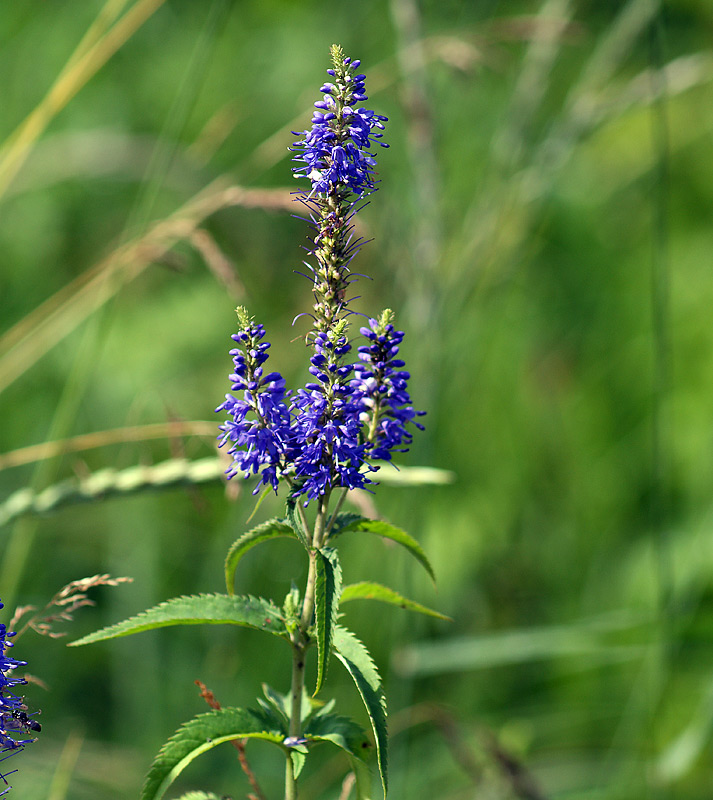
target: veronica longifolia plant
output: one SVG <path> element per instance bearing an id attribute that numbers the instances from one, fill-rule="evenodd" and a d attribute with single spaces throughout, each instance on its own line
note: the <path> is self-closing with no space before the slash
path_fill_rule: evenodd
<path id="1" fill-rule="evenodd" d="M 321 87 L 322 99 L 316 102 L 311 127 L 293 144 L 295 177 L 308 182 L 298 194 L 314 233 L 306 265 L 314 297 L 307 337 L 311 380 L 295 391 L 288 390 L 280 373 L 267 369 L 269 347 L 264 328 L 239 307 L 230 392 L 217 410 L 226 416 L 219 439 L 233 459 L 227 477 L 256 478 L 255 493 L 287 487 L 286 517 L 271 519 L 242 534 L 231 546 L 225 563 L 226 593 L 176 598 L 131 619 L 84 638 L 82 644 L 166 625 L 203 622 L 235 624 L 261 630 L 285 640 L 292 653 L 291 687 L 284 695 L 266 686 L 256 709 L 222 708 L 212 701 L 213 710 L 186 723 L 164 746 L 150 770 L 141 800 L 160 798 L 179 772 L 200 753 L 229 740 L 263 739 L 281 748 L 286 756 L 285 799 L 297 798 L 297 778 L 313 748 L 326 742 L 344 751 L 355 774 L 358 797 L 371 796 L 367 762 L 374 748 L 384 793 L 387 789 L 386 707 L 380 676 L 365 646 L 348 629 L 337 623 L 341 603 L 358 598 L 376 599 L 436 616 L 442 616 L 377 583 L 344 586 L 336 544 L 342 535 L 361 532 L 376 534 L 403 545 L 433 577 L 429 562 L 417 542 L 405 532 L 385 522 L 340 511 L 348 491 L 374 484 L 379 463 L 409 448 L 413 427 L 420 428 L 408 391 L 409 374 L 398 354 L 404 334 L 395 329 L 388 309 L 361 326 L 362 344 L 354 347 L 350 328 L 355 312 L 350 308 L 351 264 L 364 241 L 353 236 L 353 221 L 366 196 L 376 191 L 376 154 L 387 119 L 365 108 L 365 76 L 358 73 L 359 65 L 334 45 L 329 80 Z M 303 547 L 310 567 L 303 592 L 294 586 L 280 606 L 266 599 L 234 595 L 234 575 L 241 557 L 256 544 L 278 537 L 295 538 Z M 362 698 L 372 729 L 373 741 L 356 722 L 333 712 L 333 702 L 318 700 L 332 654 L 343 664 Z M 312 693 L 304 688 L 307 651 L 316 649 L 316 678 Z"/>

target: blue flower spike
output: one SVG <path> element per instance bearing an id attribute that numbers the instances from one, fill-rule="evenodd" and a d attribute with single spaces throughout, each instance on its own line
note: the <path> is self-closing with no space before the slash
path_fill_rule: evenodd
<path id="1" fill-rule="evenodd" d="M 402 369 L 406 362 L 396 357 L 405 333 L 395 330 L 392 322 L 394 313 L 387 308 L 378 319 L 370 319 L 368 325 L 359 330 L 370 344 L 358 348 L 360 362 L 355 365 L 355 377 L 353 387 L 362 400 L 363 413 L 362 420 L 368 426 L 367 447 L 371 458 L 390 460 L 393 452 L 405 452 L 412 441 L 412 433 L 405 427 L 411 423 L 423 431 L 423 426 L 414 419 L 419 416 L 423 416 L 426 412 L 414 410 L 407 387 L 410 374 Z"/>
<path id="2" fill-rule="evenodd" d="M 364 74 L 354 74 L 362 62 L 345 57 L 341 47 L 333 44 L 331 52 L 334 68 L 327 71 L 332 80 L 321 87 L 323 98 L 316 102 L 310 130 L 302 132 L 303 138 L 295 142 L 292 149 L 299 154 L 293 158 L 300 165 L 293 168 L 295 177 L 308 177 L 311 182 L 310 196 L 332 194 L 345 189 L 360 198 L 375 189 L 374 171 L 376 160 L 371 148 L 373 144 L 388 147 L 382 140 L 386 118 L 358 105 L 367 100 Z"/>
<path id="3" fill-rule="evenodd" d="M 242 394 L 242 398 L 237 398 L 232 394 L 226 394 L 226 399 L 215 411 L 226 411 L 231 418 L 221 426 L 220 447 L 227 442 L 231 443 L 228 453 L 234 460 L 226 473 L 229 479 L 240 472 L 245 475 L 260 474 L 260 481 L 255 490 L 256 494 L 262 484 L 270 484 L 276 492 L 290 436 L 290 417 L 286 402 L 285 381 L 278 372 L 264 373 L 263 366 L 268 358 L 269 342 L 264 341 L 265 327 L 255 323 L 243 306 L 236 309 L 240 331 L 230 337 L 239 345 L 229 353 L 233 356 L 234 372 L 230 376 L 232 390 Z"/>

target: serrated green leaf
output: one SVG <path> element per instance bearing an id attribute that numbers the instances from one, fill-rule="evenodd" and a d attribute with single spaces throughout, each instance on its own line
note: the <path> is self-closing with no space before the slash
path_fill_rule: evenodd
<path id="1" fill-rule="evenodd" d="M 364 761 L 368 756 L 372 745 L 363 728 L 355 722 L 347 717 L 334 714 L 322 714 L 313 718 L 305 728 L 304 737 L 311 741 L 325 741 L 333 744 L 350 754 Z"/>
<path id="2" fill-rule="evenodd" d="M 283 695 L 275 690 L 267 684 L 263 682 L 262 689 L 267 702 L 258 699 L 258 701 L 264 709 L 267 704 L 278 713 L 285 723 L 289 723 L 290 715 L 290 708 L 289 695 Z"/>
<path id="3" fill-rule="evenodd" d="M 215 794 L 211 792 L 195 791 L 191 791 L 180 796 L 177 800 L 222 800 L 222 798 Z"/>
<path id="4" fill-rule="evenodd" d="M 333 633 L 337 619 L 342 583 L 341 569 L 336 550 L 332 548 L 324 548 L 316 553 L 315 613 L 318 654 L 318 670 L 316 686 L 313 696 L 318 694 L 325 678 L 331 649 Z"/>
<path id="5" fill-rule="evenodd" d="M 340 604 L 346 602 L 359 599 L 365 599 L 376 600 L 447 621 L 452 621 L 450 617 L 409 599 L 390 588 L 374 582 L 361 582 L 343 587 Z"/>
<path id="6" fill-rule="evenodd" d="M 335 524 L 328 541 L 330 541 L 337 536 L 350 531 L 360 531 L 372 533 L 395 542 L 406 548 L 424 567 L 435 584 L 435 573 L 425 553 L 419 543 L 405 531 L 385 521 L 368 519 L 363 517 L 358 517 L 339 527 Z"/>
<path id="7" fill-rule="evenodd" d="M 353 524 L 361 521 L 365 519 L 362 515 L 350 512 L 343 512 L 338 514 L 332 527 L 329 534 L 330 536 L 336 536 Z"/>
<path id="8" fill-rule="evenodd" d="M 374 732 L 379 770 L 385 798 L 388 785 L 387 771 L 388 763 L 388 739 L 386 721 L 386 703 L 380 677 L 372 659 L 365 646 L 349 631 L 341 626 L 336 626 L 334 633 L 333 643 L 335 654 L 343 664 L 352 677 L 365 705 Z"/>
<path id="9" fill-rule="evenodd" d="M 266 540 L 285 537 L 294 538 L 296 534 L 291 526 L 283 520 L 275 518 L 262 523 L 239 537 L 229 549 L 225 562 L 225 577 L 228 594 L 234 595 L 234 582 L 237 565 L 243 556 L 256 545 Z"/>
<path id="10" fill-rule="evenodd" d="M 290 757 L 293 767 L 294 779 L 298 778 L 303 768 L 306 761 L 306 751 L 303 749 L 292 748 L 290 752 Z"/>
<path id="11" fill-rule="evenodd" d="M 196 758 L 203 753 L 225 742 L 245 738 L 255 738 L 264 740 L 280 746 L 283 751 L 288 751 L 282 744 L 284 736 L 281 732 L 271 730 L 263 715 L 253 710 L 234 708 L 224 708 L 202 714 L 182 725 L 161 749 L 148 773 L 139 800 L 160 800 L 178 775 Z"/>
<path id="12" fill-rule="evenodd" d="M 267 684 L 263 682 L 262 687 L 265 697 L 271 708 L 274 708 L 285 721 L 289 724 L 291 712 L 291 694 L 289 693 L 283 695 L 275 690 Z M 300 712 L 301 716 L 301 722 L 303 722 L 313 713 L 316 701 L 311 700 L 306 690 L 303 685 L 301 708 Z"/>
<path id="13" fill-rule="evenodd" d="M 174 598 L 163 603 L 136 616 L 90 634 L 70 644 L 70 646 L 77 646 L 168 626 L 199 624 L 235 624 L 269 632 L 274 635 L 287 638 L 287 634 L 280 610 L 269 601 L 251 596 L 231 596 L 219 594 L 202 594 Z"/>
<path id="14" fill-rule="evenodd" d="M 257 702 L 262 712 L 270 722 L 272 727 L 276 730 L 281 730 L 284 736 L 288 737 L 288 723 L 281 714 L 276 711 L 275 707 L 261 698 L 257 698 Z"/>
<path id="15" fill-rule="evenodd" d="M 300 541 L 306 549 L 311 550 L 311 538 L 308 532 L 305 528 L 296 507 L 296 500 L 288 497 L 286 505 L 286 513 L 289 523 L 293 529 Z"/>

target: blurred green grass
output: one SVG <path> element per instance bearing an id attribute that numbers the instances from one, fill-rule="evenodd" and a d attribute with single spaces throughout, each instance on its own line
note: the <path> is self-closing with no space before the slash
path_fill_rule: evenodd
<path id="1" fill-rule="evenodd" d="M 49 121 L 0 199 L 2 425 L 0 452 L 92 432 L 172 420 L 209 420 L 225 391 L 235 302 L 245 303 L 270 332 L 275 362 L 293 383 L 302 380 L 302 351 L 290 322 L 309 300 L 308 284 L 297 276 L 305 226 L 288 213 L 290 129 L 304 128 L 334 40 L 364 63 L 372 106 L 389 116 L 390 149 L 380 157 L 381 189 L 361 216 L 371 243 L 360 253 L 360 309 L 394 308 L 402 328 L 416 403 L 428 410 L 427 427 L 404 463 L 453 470 L 456 483 L 417 489 L 383 487 L 374 498 L 379 512 L 421 539 L 440 577 L 437 596 L 404 555 L 375 542 L 344 541 L 345 579 L 393 581 L 400 591 L 453 617 L 454 624 L 346 607 L 385 673 L 394 720 L 392 797 L 526 797 L 530 777 L 543 797 L 560 799 L 710 798 L 713 638 L 711 514 L 713 349 L 710 213 L 713 206 L 711 7 L 702 0 L 608 4 L 549 2 L 240 2 L 163 2 Z M 251 704 L 263 679 L 282 689 L 288 679 L 270 642 L 231 631 L 166 631 L 76 652 L 28 633 L 18 649 L 51 690 L 30 689 L 27 699 L 43 708 L 43 738 L 24 754 L 14 785 L 22 798 L 133 797 L 155 751 L 181 721 L 204 708 L 192 681 L 204 679 L 224 704 Z M 71 639 L 177 594 L 221 588 L 223 555 L 253 509 L 249 492 L 233 501 L 215 484 L 97 502 L 19 521 L 2 529 L 2 600 L 41 605 L 65 582 L 99 572 L 132 575 L 133 585 L 103 592 L 71 628 Z M 1 142 L 35 109 L 102 8 L 143 4 L 12 3 L 0 19 Z M 0 500 L 26 485 L 38 490 L 75 475 L 214 454 L 209 438 L 194 436 L 118 444 L 0 471 Z M 295 551 L 279 543 L 246 557 L 237 579 L 246 591 L 281 597 L 296 574 Z M 186 784 L 238 796 L 248 791 L 228 752 L 186 774 Z M 323 755 L 310 777 L 305 796 L 336 796 L 346 766 Z M 278 193 L 195 212 L 195 198 L 232 185 Z M 80 295 L 74 283 L 99 264 L 119 264 L 110 292 Z M 282 768 L 257 746 L 250 755 L 273 795 L 278 795 Z M 358 701 L 334 669 L 327 687 L 358 715 Z M 638 621 L 594 638 L 591 621 L 618 618 Z M 404 667 L 407 652 L 434 654 L 428 674 Z M 172 214 L 177 225 L 163 250 L 152 236 Z M 64 776 L 51 779 L 69 736 Z M 12 330 L 22 332 L 29 350 L 13 349 Z M 280 509 L 271 500 L 260 509 L 261 519 Z M 656 31 L 663 32 L 663 56 L 657 62 Z M 122 262 L 114 254 L 143 240 Z M 185 235 L 186 216 L 203 234 Z M 51 300 L 64 289 L 66 306 Z"/>

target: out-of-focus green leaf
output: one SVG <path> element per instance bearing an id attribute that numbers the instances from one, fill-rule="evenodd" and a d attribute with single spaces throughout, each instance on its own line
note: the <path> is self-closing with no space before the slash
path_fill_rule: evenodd
<path id="1" fill-rule="evenodd" d="M 438 485 L 445 485 L 453 483 L 456 479 L 455 473 L 449 470 L 422 466 L 397 466 L 390 462 L 381 462 L 379 466 L 379 471 L 373 474 L 373 478 L 376 482 L 400 487 Z"/>
<path id="2" fill-rule="evenodd" d="M 371 773 L 367 765 L 359 759 L 352 756 L 349 759 L 351 768 L 355 778 L 356 800 L 372 800 L 373 795 L 372 790 L 372 786 Z"/>
<path id="3" fill-rule="evenodd" d="M 594 663 L 642 658 L 646 651 L 645 645 L 614 643 L 607 634 L 642 628 L 642 620 L 629 614 L 600 617 L 582 621 L 578 624 L 505 631 L 485 635 L 426 642 L 408 646 L 394 654 L 395 667 L 404 675 L 426 675 L 476 669 L 484 669 L 545 659 L 579 656 L 586 657 Z"/>
<path id="4" fill-rule="evenodd" d="M 345 586 L 342 591 L 340 603 L 361 599 L 368 599 L 383 602 L 426 615 L 448 621 L 452 621 L 450 617 L 407 598 L 389 587 L 373 582 L 360 582 Z"/>
<path id="5" fill-rule="evenodd" d="M 709 744 L 713 731 L 713 683 L 710 683 L 701 702 L 696 704 L 693 715 L 685 729 L 665 748 L 659 757 L 656 766 L 657 776 L 666 784 L 674 782 L 687 774 Z"/>

